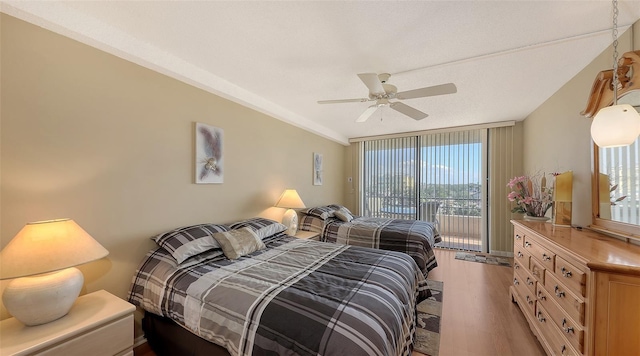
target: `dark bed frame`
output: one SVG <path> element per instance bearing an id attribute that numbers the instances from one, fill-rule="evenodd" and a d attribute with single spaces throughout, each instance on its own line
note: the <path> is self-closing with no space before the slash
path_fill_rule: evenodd
<path id="1" fill-rule="evenodd" d="M 159 316 L 146 311 L 142 321 L 142 327 L 146 338 L 149 345 L 156 355 L 161 356 L 173 356 L 177 355 L 184 356 L 230 356 L 229 352 L 223 347 L 210 342 L 190 332 L 170 319 L 165 317 Z"/>

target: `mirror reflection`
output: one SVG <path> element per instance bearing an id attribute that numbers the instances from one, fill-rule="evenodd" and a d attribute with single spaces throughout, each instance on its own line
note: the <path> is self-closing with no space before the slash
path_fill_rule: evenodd
<path id="1" fill-rule="evenodd" d="M 640 138 L 631 145 L 625 147 L 599 148 L 598 152 L 599 160 L 599 185 L 598 189 L 599 201 L 599 218 L 636 225 L 640 225 Z M 630 104 L 638 110 L 640 106 L 640 90 L 633 90 L 618 99 L 618 104 Z"/>

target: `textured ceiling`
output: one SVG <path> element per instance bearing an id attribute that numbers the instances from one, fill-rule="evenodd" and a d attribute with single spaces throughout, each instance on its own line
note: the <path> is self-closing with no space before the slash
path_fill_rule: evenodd
<path id="1" fill-rule="evenodd" d="M 588 64 L 611 43 L 612 4 L 608 1 L 307 1 L 221 1 L 80 1 L 74 2 L 2 1 L 2 11 L 148 67 L 342 143 L 349 138 L 511 120 L 522 120 Z M 429 114 L 427 119 L 415 121 L 388 108 L 381 109 L 365 123 L 355 123 L 355 119 L 372 103 L 318 105 L 317 100 L 367 97 L 367 90 L 357 73 L 392 73 L 389 82 L 402 91 L 451 82 L 456 83 L 458 94 L 406 100 L 405 103 Z M 619 1 L 619 33 L 640 18 L 640 1 Z"/>

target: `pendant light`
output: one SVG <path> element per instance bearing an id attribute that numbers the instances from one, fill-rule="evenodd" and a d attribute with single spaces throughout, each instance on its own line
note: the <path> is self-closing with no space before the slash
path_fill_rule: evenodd
<path id="1" fill-rule="evenodd" d="M 617 20 L 618 14 L 617 0 L 613 0 L 613 47 L 614 51 L 613 56 L 614 63 L 613 72 L 613 105 L 600 109 L 595 116 L 591 126 L 591 135 L 595 143 L 600 147 L 611 147 L 626 146 L 632 144 L 637 139 L 640 134 L 640 116 L 636 110 L 630 104 L 617 104 L 617 94 L 619 82 L 618 77 L 618 54 L 617 50 L 618 40 Z"/>

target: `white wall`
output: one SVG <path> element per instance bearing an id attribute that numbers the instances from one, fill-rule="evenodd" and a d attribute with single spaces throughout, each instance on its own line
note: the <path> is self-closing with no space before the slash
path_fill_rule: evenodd
<path id="1" fill-rule="evenodd" d="M 295 188 L 308 206 L 342 202 L 345 147 L 260 113 L 111 55 L 3 14 L 0 18 L 1 31 L 0 192 L 0 248 L 5 246 L 27 222 L 66 217 L 73 219 L 111 252 L 107 258 L 81 267 L 85 275 L 85 292 L 103 289 L 125 299 L 135 269 L 145 253 L 155 245 L 149 237 L 175 227 L 204 222 L 229 222 L 258 215 L 280 219 L 285 210 L 271 207 L 285 188 Z M 194 122 L 201 122 L 224 129 L 224 184 L 194 184 Z M 324 154 L 324 185 L 312 186 L 312 152 Z"/>
<path id="2" fill-rule="evenodd" d="M 573 205 L 572 221 L 574 225 L 586 226 L 591 224 L 591 171 L 592 163 L 590 129 L 591 119 L 584 117 L 579 113 L 584 110 L 594 80 L 599 72 L 613 67 L 613 50 L 611 46 L 606 50 L 524 120 L 524 173 L 573 171 L 574 180 L 573 185 Z M 618 51 L 619 55 L 634 49 L 631 42 L 633 29 L 629 29 L 619 40 Z M 640 31 L 636 30 L 636 38 L 640 37 Z"/>

